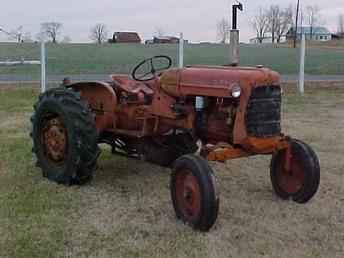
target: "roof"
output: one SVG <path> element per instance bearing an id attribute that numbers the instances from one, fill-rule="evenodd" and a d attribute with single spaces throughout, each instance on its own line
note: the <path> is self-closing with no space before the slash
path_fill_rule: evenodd
<path id="1" fill-rule="evenodd" d="M 312 33 L 316 35 L 317 34 L 331 34 L 331 33 L 327 28 L 323 27 L 315 26 L 317 27 L 313 27 L 312 32 Z M 305 26 L 301 27 L 298 27 L 297 30 L 297 34 L 301 34 L 302 33 L 307 34 L 311 34 L 311 27 L 309 26 Z M 293 26 L 289 31 L 288 33 L 294 31 L 295 28 Z"/>
<path id="2" fill-rule="evenodd" d="M 156 39 L 161 40 L 179 40 L 179 38 L 172 36 L 162 36 L 160 37 L 155 37 Z"/>
<path id="3" fill-rule="evenodd" d="M 115 32 L 114 35 L 114 40 L 119 42 L 123 41 L 136 42 L 141 42 L 141 40 L 137 32 Z"/>

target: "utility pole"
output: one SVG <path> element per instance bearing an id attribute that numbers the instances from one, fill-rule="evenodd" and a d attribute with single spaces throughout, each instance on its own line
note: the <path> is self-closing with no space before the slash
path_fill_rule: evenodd
<path id="1" fill-rule="evenodd" d="M 230 65 L 237 66 L 239 63 L 239 31 L 237 28 L 237 10 L 243 11 L 243 6 L 239 1 L 238 4 L 234 4 L 232 7 L 232 28 L 230 32 Z"/>
<path id="2" fill-rule="evenodd" d="M 298 22 L 299 16 L 300 0 L 297 0 L 297 5 L 296 20 L 295 26 L 294 39 L 294 48 L 296 48 L 297 38 Z"/>

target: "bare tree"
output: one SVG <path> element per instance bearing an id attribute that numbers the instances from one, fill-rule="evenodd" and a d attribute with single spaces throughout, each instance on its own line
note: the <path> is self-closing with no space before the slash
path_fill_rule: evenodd
<path id="1" fill-rule="evenodd" d="M 17 29 L 11 30 L 9 33 L 7 30 L 0 28 L 0 32 L 2 32 L 6 34 L 10 40 L 14 40 L 18 42 L 18 43 L 22 43 L 23 41 L 24 34 L 23 30 L 23 26 L 19 26 Z"/>
<path id="2" fill-rule="evenodd" d="M 108 36 L 108 32 L 107 28 L 105 24 L 103 24 L 99 23 L 95 25 L 91 30 L 90 38 L 99 44 L 101 44 L 105 41 L 106 41 Z"/>
<path id="3" fill-rule="evenodd" d="M 262 9 L 264 8 L 259 8 L 259 12 L 258 13 L 253 19 L 251 22 L 252 28 L 255 30 L 257 38 L 259 42 L 259 43 L 263 43 L 263 39 L 264 39 L 269 27 L 269 21 L 266 10 Z"/>
<path id="4" fill-rule="evenodd" d="M 272 39 L 272 43 L 276 43 L 274 42 L 280 43 L 282 38 L 287 32 L 289 28 L 293 25 L 293 8 L 290 4 L 290 6 L 286 8 L 282 8 L 278 5 L 271 5 L 266 14 L 268 21 L 268 30 L 271 34 Z"/>
<path id="5" fill-rule="evenodd" d="M 19 26 L 18 28 L 9 32 L 9 39 L 15 40 L 19 43 L 22 43 L 23 41 L 23 37 L 24 35 L 23 30 L 23 26 Z"/>
<path id="6" fill-rule="evenodd" d="M 310 28 L 310 38 L 312 41 L 313 37 L 314 27 L 319 23 L 320 17 L 319 11 L 320 11 L 319 7 L 317 5 L 313 5 L 311 6 L 307 6 L 306 9 L 306 20 Z"/>
<path id="7" fill-rule="evenodd" d="M 338 18 L 338 33 L 340 37 L 343 37 L 344 35 L 344 15 L 342 14 L 340 14 Z"/>
<path id="8" fill-rule="evenodd" d="M 47 22 L 41 24 L 41 33 L 45 35 L 46 37 L 50 39 L 52 43 L 57 43 L 57 38 L 60 33 L 63 26 L 62 23 L 54 22 Z"/>
<path id="9" fill-rule="evenodd" d="M 158 36 L 156 37 L 161 37 L 165 36 L 165 30 L 161 27 L 156 27 L 155 30 L 155 34 Z"/>
<path id="10" fill-rule="evenodd" d="M 222 44 L 227 42 L 229 38 L 230 26 L 228 20 L 227 20 L 224 18 L 222 18 L 222 19 L 218 21 L 217 26 L 217 37 L 220 41 Z"/>
<path id="11" fill-rule="evenodd" d="M 281 42 L 281 38 L 287 33 L 288 29 L 292 26 L 293 22 L 293 10 L 292 6 L 288 6 L 290 7 L 284 9 L 281 11 L 280 12 L 278 18 L 276 30 L 277 43 L 279 43 Z"/>
<path id="12" fill-rule="evenodd" d="M 272 43 L 275 43 L 276 38 L 277 38 L 279 27 L 281 11 L 280 7 L 277 5 L 271 5 L 267 13 L 267 15 L 269 23 L 268 30 L 271 34 L 272 39 Z"/>

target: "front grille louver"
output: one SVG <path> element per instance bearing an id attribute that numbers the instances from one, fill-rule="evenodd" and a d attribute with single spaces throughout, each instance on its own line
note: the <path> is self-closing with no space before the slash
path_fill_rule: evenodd
<path id="1" fill-rule="evenodd" d="M 247 106 L 246 118 L 245 119 L 247 132 L 249 136 L 260 137 L 269 137 L 281 135 L 281 89 L 279 86 L 261 86 L 253 89 Z"/>

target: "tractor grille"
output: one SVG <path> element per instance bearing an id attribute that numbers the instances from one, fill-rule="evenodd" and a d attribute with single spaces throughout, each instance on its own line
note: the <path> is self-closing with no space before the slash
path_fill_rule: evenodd
<path id="1" fill-rule="evenodd" d="M 280 135 L 281 131 L 281 88 L 278 86 L 261 86 L 263 87 L 258 87 L 253 90 L 248 103 L 246 115 L 246 126 L 247 132 L 249 136 L 258 137 L 268 137 Z"/>

